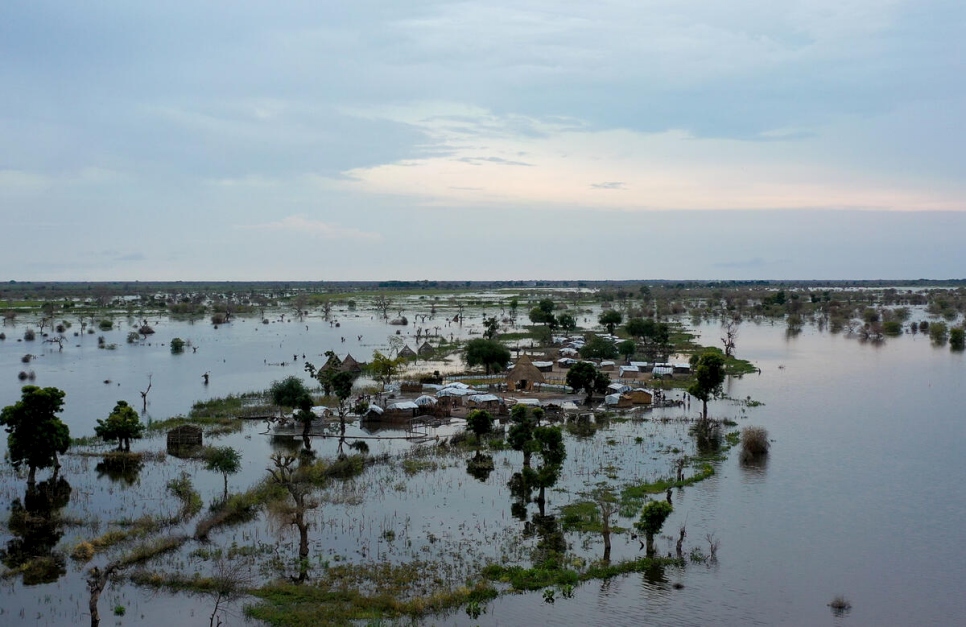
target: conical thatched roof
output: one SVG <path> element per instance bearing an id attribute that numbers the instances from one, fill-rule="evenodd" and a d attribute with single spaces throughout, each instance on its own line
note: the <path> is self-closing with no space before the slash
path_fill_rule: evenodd
<path id="1" fill-rule="evenodd" d="M 355 372 L 362 372 L 362 364 L 352 357 L 351 354 L 347 354 L 346 358 L 342 360 L 341 367 L 342 371 Z"/>
<path id="2" fill-rule="evenodd" d="M 417 357 L 417 353 L 411 348 L 406 344 L 399 352 L 398 356 L 402 358 L 411 359 Z"/>
<path id="3" fill-rule="evenodd" d="M 417 353 L 421 356 L 433 355 L 435 349 L 433 347 L 427 340 L 419 348 Z"/>
<path id="4" fill-rule="evenodd" d="M 507 380 L 508 384 L 513 385 L 520 381 L 524 380 L 530 383 L 546 383 L 542 372 L 534 366 L 528 355 L 522 355 L 517 362 L 507 375 Z"/>

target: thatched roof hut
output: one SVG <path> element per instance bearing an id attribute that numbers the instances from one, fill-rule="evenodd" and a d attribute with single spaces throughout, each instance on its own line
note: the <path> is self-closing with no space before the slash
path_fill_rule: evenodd
<path id="1" fill-rule="evenodd" d="M 352 357 L 351 354 L 347 354 L 347 356 L 342 360 L 341 365 L 341 370 L 354 373 L 358 373 L 362 372 L 362 364 Z"/>
<path id="2" fill-rule="evenodd" d="M 413 359 L 417 358 L 417 353 L 411 348 L 406 344 L 399 352 L 398 357 L 406 359 Z"/>
<path id="3" fill-rule="evenodd" d="M 431 344 L 427 340 L 419 347 L 418 352 L 419 356 L 425 358 L 430 357 L 434 354 L 435 350 Z"/>
<path id="4" fill-rule="evenodd" d="M 510 389 L 525 390 L 532 390 L 534 383 L 546 383 L 543 374 L 534 365 L 527 355 L 523 355 L 517 361 L 513 368 L 507 373 L 507 384 Z"/>

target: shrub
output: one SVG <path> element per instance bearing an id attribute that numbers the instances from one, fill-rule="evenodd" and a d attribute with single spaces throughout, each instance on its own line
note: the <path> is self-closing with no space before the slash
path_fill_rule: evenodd
<path id="1" fill-rule="evenodd" d="M 170 343 L 170 347 L 171 353 L 175 354 L 179 354 L 183 352 L 186 344 L 184 340 L 178 337 L 172 339 Z"/>
<path id="2" fill-rule="evenodd" d="M 102 319 L 98 324 L 98 328 L 102 331 L 108 331 L 112 329 L 114 325 L 112 321 L 108 319 Z"/>
<path id="3" fill-rule="evenodd" d="M 36 332 L 32 329 L 27 329 L 24 334 L 24 338 L 22 338 L 26 341 L 34 341 L 36 337 Z"/>
<path id="4" fill-rule="evenodd" d="M 742 461 L 750 461 L 767 454 L 770 446 L 767 430 L 762 427 L 757 427 L 751 426 L 743 429 L 741 433 L 741 443 L 742 447 L 741 458 Z"/>
<path id="5" fill-rule="evenodd" d="M 966 330 L 962 327 L 957 327 L 950 330 L 949 342 L 951 350 L 958 351 L 963 351 L 966 347 Z"/>

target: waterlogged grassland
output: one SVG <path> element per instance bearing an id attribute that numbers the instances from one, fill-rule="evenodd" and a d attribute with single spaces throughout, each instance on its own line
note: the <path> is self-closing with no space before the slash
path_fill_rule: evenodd
<path id="1" fill-rule="evenodd" d="M 221 501 L 221 476 L 204 470 L 201 461 L 162 455 L 160 430 L 135 443 L 136 477 L 96 471 L 102 455 L 112 454 L 101 445 L 84 446 L 65 456 L 63 473 L 73 488 L 52 554 L 72 564 L 59 584 L 75 592 L 54 603 L 60 613 L 83 612 L 86 574 L 94 567 L 116 568 L 110 594 L 130 595 L 139 587 L 164 590 L 211 612 L 217 599 L 248 598 L 246 614 L 276 626 L 427 617 L 453 611 L 482 611 L 495 595 L 534 590 L 565 596 L 587 581 L 643 571 L 654 566 L 629 537 L 641 505 L 672 487 L 679 496 L 712 473 L 716 462 L 698 452 L 683 410 L 669 409 L 646 418 L 601 420 L 590 435 L 566 436 L 567 458 L 557 485 L 550 489 L 543 513 L 534 501 L 515 509 L 507 484 L 521 466 L 522 454 L 507 449 L 505 440 L 486 438 L 480 454 L 492 457 L 492 471 L 482 479 L 467 474 L 467 462 L 477 454 L 475 438 L 451 445 L 446 437 L 418 447 L 397 444 L 392 451 L 373 441 L 373 454 L 336 460 L 333 441 L 318 441 L 314 455 L 301 459 L 306 500 L 302 516 L 307 529 L 307 556 L 300 557 L 300 533 L 294 522 L 298 508 L 290 491 L 270 478 L 272 442 L 251 420 L 241 431 L 218 432 L 216 444 L 239 446 L 249 460 L 243 482 L 233 479 L 228 501 Z M 617 494 L 621 504 L 611 523 L 614 549 L 608 562 L 602 562 L 599 517 L 584 495 L 605 485 Z M 7 495 L 12 501 L 24 487 L 4 468 Z M 24 569 L 7 568 L 5 577 L 14 581 Z M 683 559 L 660 564 L 669 568 L 687 568 Z M 683 458 L 686 477 L 679 481 L 674 476 Z M 726 438 L 715 455 L 719 458 L 728 447 Z M 110 607 L 105 593 L 102 614 Z"/>

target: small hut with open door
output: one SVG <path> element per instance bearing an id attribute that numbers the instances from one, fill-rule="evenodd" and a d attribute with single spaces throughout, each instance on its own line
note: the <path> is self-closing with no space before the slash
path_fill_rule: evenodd
<path id="1" fill-rule="evenodd" d="M 531 391 L 535 383 L 543 384 L 545 381 L 543 374 L 534 365 L 527 355 L 522 355 L 517 362 L 507 375 L 507 384 L 509 389 L 523 391 Z"/>

